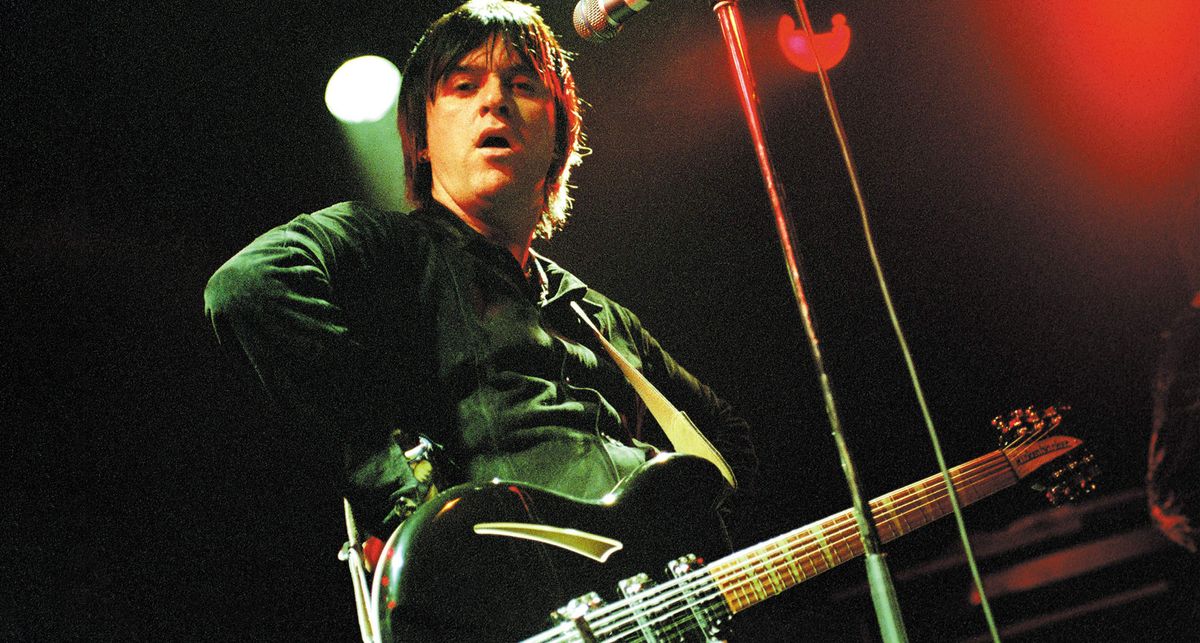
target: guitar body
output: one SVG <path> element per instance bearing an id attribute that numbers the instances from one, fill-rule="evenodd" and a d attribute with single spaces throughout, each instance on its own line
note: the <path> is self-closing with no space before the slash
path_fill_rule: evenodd
<path id="1" fill-rule="evenodd" d="M 595 591 L 608 602 L 619 598 L 617 582 L 644 572 L 660 580 L 665 564 L 689 553 L 709 561 L 729 552 L 715 507 L 729 490 L 716 468 L 703 459 L 665 454 L 646 463 L 602 502 L 583 502 L 533 486 L 500 482 L 456 486 L 424 505 L 393 534 L 384 549 L 373 592 L 384 641 L 516 641 L 547 629 L 550 614 L 576 597 Z M 609 538 L 619 544 L 598 545 L 604 562 L 595 559 L 597 552 L 580 553 L 576 533 L 538 527 L 578 530 L 588 543 Z M 527 529 L 557 545 L 514 534 Z"/>

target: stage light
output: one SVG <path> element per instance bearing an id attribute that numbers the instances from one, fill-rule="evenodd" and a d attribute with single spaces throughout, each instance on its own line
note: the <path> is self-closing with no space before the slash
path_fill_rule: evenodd
<path id="1" fill-rule="evenodd" d="M 397 99 L 401 76 L 397 67 L 390 61 L 378 56 L 368 55 L 351 59 L 342 64 L 331 76 L 325 92 L 325 102 L 330 112 L 342 123 L 360 123 L 375 122 L 384 118 L 394 106 Z"/>
<path id="2" fill-rule="evenodd" d="M 797 27 L 793 18 L 786 14 L 780 17 L 777 27 L 777 38 L 782 51 L 789 63 L 807 72 L 813 73 L 817 72 L 817 61 L 818 57 L 823 68 L 827 70 L 836 66 L 847 53 L 851 37 L 851 31 L 843 14 L 835 14 L 832 19 L 832 29 L 827 33 L 814 33 L 813 43 L 810 43 L 803 29 Z"/>
<path id="3" fill-rule="evenodd" d="M 994 67 L 996 77 L 1003 80 L 1001 97 L 1018 109 L 1026 150 L 1035 149 L 1072 176 L 1087 195 L 1095 195 L 1103 205 L 1119 200 L 1144 204 L 1195 185 L 1200 161 L 1200 50 L 1197 40 L 1200 4 L 1194 0 L 1161 0 L 1145 3 L 1110 0 L 1080 0 L 1049 3 L 1031 0 L 1013 0 L 1003 3 L 967 3 L 967 16 L 979 24 L 972 30 L 980 36 L 972 44 L 985 58 L 976 64 Z"/>
<path id="4" fill-rule="evenodd" d="M 403 152 L 396 125 L 397 103 L 401 74 L 393 63 L 379 56 L 362 56 L 345 61 L 331 76 L 325 92 L 326 105 L 339 124 L 348 146 L 358 166 L 362 184 L 369 193 L 364 197 L 376 205 L 390 210 L 407 210 L 412 208 L 405 198 L 405 176 Z"/>

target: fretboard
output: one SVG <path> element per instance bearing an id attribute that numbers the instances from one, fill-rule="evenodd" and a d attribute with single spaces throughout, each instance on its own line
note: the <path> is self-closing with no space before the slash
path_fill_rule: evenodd
<path id="1" fill-rule="evenodd" d="M 852 510 L 847 510 L 712 562 L 706 569 L 712 577 L 732 612 L 736 613 L 784 591 L 806 580 L 863 554 L 864 548 Z M 951 513 L 952 507 L 943 477 L 937 474 L 869 502 L 881 541 L 888 542 Z M 1018 478 L 1002 452 L 995 451 L 949 470 L 961 505 L 966 506 L 1015 484 Z"/>

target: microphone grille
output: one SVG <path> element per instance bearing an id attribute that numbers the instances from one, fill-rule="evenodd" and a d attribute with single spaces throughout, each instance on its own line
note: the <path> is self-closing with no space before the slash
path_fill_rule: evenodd
<path id="1" fill-rule="evenodd" d="M 609 21 L 607 13 L 601 6 L 601 0 L 580 0 L 576 5 L 573 15 L 573 22 L 576 32 L 585 40 L 596 42 L 611 40 L 620 29 L 620 25 L 614 25 Z"/>

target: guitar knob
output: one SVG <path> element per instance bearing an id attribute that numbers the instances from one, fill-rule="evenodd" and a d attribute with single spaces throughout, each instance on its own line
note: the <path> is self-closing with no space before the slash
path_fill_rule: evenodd
<path id="1" fill-rule="evenodd" d="M 621 593 L 624 597 L 629 598 L 645 590 L 653 585 L 646 573 L 641 573 L 635 576 L 619 581 L 618 586 Z"/>
<path id="2" fill-rule="evenodd" d="M 667 569 L 668 573 L 673 577 L 678 578 L 690 571 L 703 565 L 703 561 L 699 559 L 693 554 L 688 555 L 675 559 L 668 564 Z"/>

